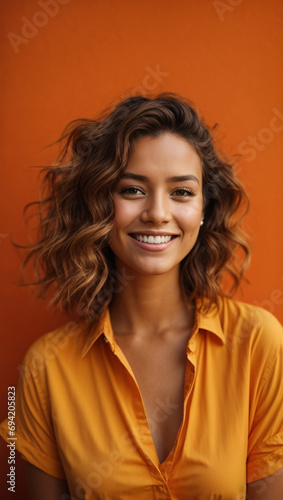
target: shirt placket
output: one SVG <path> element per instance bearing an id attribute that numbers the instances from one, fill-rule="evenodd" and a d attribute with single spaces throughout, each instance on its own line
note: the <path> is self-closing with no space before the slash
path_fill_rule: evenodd
<path id="1" fill-rule="evenodd" d="M 185 377 L 184 390 L 183 417 L 181 426 L 178 432 L 174 446 L 171 452 L 163 464 L 160 465 L 160 470 L 162 474 L 167 485 L 171 478 L 172 480 L 171 474 L 174 464 L 177 459 L 179 449 L 183 444 L 186 437 L 187 430 L 185 427 L 185 423 L 188 419 L 187 417 L 190 410 L 190 401 L 195 381 L 196 371 L 196 341 L 193 337 L 189 342 L 187 348 L 187 364 Z"/>
<path id="2" fill-rule="evenodd" d="M 133 379 L 136 391 L 136 397 L 133 398 L 133 402 L 136 418 L 135 426 L 132 432 L 136 447 L 140 452 L 144 459 L 149 469 L 151 475 L 156 483 L 154 486 L 158 500 L 167 500 L 172 498 L 169 486 L 170 475 L 178 449 L 184 439 L 184 423 L 189 410 L 188 403 L 193 387 L 195 379 L 196 363 L 196 330 L 193 334 L 187 346 L 187 357 L 188 361 L 186 369 L 184 388 L 184 402 L 183 419 L 172 450 L 166 460 L 160 465 L 156 450 L 152 439 L 142 398 L 135 376 L 127 360 L 122 351 L 116 342 L 110 342 L 110 346 L 112 351 L 123 365 L 128 374 Z"/>
<path id="3" fill-rule="evenodd" d="M 135 396 L 133 398 L 133 404 L 135 416 L 136 417 L 135 422 L 131 429 L 131 432 L 135 441 L 135 445 L 140 452 L 149 467 L 152 475 L 160 480 L 162 476 L 159 470 L 158 464 L 159 466 L 158 458 L 152 438 L 150 431 L 146 414 L 141 394 L 134 374 L 126 358 L 117 343 L 115 342 L 109 342 L 112 352 L 119 359 L 127 373 L 133 380 L 136 392 Z M 107 343 L 108 339 L 104 337 Z"/>

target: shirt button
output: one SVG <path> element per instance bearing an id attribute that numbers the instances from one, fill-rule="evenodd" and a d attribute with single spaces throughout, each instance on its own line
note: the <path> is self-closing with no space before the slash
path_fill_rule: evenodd
<path id="1" fill-rule="evenodd" d="M 105 335 L 103 335 L 103 338 L 106 343 L 108 343 L 109 342 L 107 338 L 106 339 Z"/>

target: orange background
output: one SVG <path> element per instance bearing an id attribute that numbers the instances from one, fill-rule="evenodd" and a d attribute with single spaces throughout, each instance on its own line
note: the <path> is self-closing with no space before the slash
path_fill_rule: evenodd
<path id="1" fill-rule="evenodd" d="M 282 198 L 283 187 L 282 146 L 283 115 L 281 58 L 283 51 L 283 5 L 281 0 L 225 0 L 221 1 L 165 0 L 48 0 L 5 1 L 1 0 L 1 52 L 2 56 L 1 101 L 2 130 L 1 135 L 1 198 L 0 246 L 2 287 L 1 294 L 1 420 L 7 416 L 7 387 L 17 383 L 19 365 L 25 352 L 34 339 L 65 321 L 65 317 L 46 306 L 46 302 L 37 300 L 32 291 L 14 286 L 19 276 L 20 258 L 8 239 L 25 242 L 27 238 L 22 212 L 25 203 L 38 198 L 38 172 L 31 165 L 42 165 L 53 162 L 55 151 L 43 147 L 57 139 L 66 123 L 78 117 L 92 117 L 123 95 L 164 91 L 176 92 L 194 101 L 209 124 L 219 123 L 220 144 L 228 154 L 241 153 L 242 159 L 237 169 L 251 197 L 251 210 L 245 225 L 253 240 L 253 259 L 247 275 L 251 284 L 244 284 L 237 295 L 239 299 L 265 307 L 283 321 Z M 7 448 L 1 439 L 1 499 L 6 500 L 14 494 L 7 492 Z M 15 499 L 25 499 L 25 487 L 21 465 L 18 459 Z M 45 15 L 43 5 L 49 5 L 49 10 Z"/>

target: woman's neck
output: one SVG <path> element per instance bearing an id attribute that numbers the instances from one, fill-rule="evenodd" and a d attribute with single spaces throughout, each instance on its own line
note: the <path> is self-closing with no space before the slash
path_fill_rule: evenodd
<path id="1" fill-rule="evenodd" d="M 126 333 L 133 332 L 138 335 L 157 335 L 173 329 L 177 330 L 187 328 L 192 328 L 194 320 L 194 307 L 186 301 L 181 290 L 179 275 L 179 269 L 162 275 L 150 275 L 152 276 L 128 274 L 124 272 L 124 284 L 118 285 L 117 290 L 109 307 L 112 325 L 115 333 Z"/>

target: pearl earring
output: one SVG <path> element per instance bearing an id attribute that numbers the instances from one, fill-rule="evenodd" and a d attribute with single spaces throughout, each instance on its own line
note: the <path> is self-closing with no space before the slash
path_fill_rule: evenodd
<path id="1" fill-rule="evenodd" d="M 200 225 L 201 227 L 203 225 L 204 221 L 205 220 L 201 220 Z"/>

